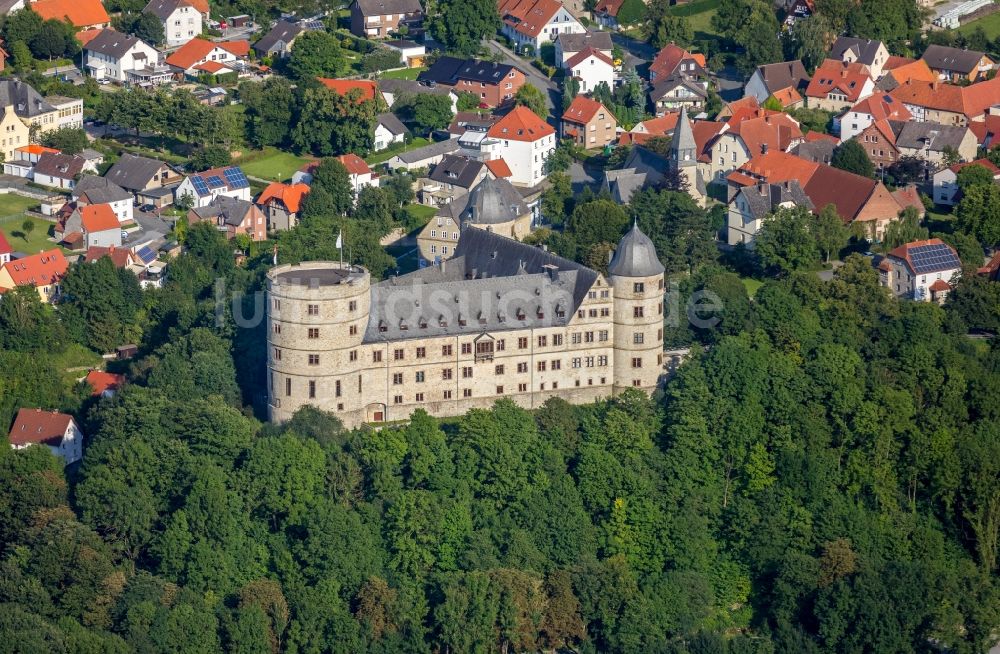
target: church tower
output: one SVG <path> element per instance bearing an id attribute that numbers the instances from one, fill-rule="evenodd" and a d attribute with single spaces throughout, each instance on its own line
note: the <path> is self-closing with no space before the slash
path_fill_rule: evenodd
<path id="1" fill-rule="evenodd" d="M 691 123 L 688 117 L 686 108 L 683 106 L 671 141 L 670 162 L 676 173 L 697 166 L 697 147 Z"/>
<path id="2" fill-rule="evenodd" d="M 616 394 L 628 388 L 638 388 L 648 393 L 654 390 L 659 382 L 663 367 L 663 340 L 664 268 L 658 258 L 652 241 L 634 223 L 632 228 L 620 241 L 608 269 L 614 295 L 614 390 Z"/>

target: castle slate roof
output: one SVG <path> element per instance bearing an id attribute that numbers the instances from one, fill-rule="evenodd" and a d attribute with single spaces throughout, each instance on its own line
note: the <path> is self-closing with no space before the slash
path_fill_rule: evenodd
<path id="1" fill-rule="evenodd" d="M 566 325 L 599 277 L 596 271 L 533 246 L 481 229 L 472 227 L 462 230 L 454 257 L 442 263 L 372 285 L 371 312 L 364 340 L 368 343 L 453 334 L 486 334 L 493 332 Z"/>
<path id="2" fill-rule="evenodd" d="M 653 242 L 639 228 L 636 221 L 630 230 L 621 240 L 609 265 L 608 271 L 610 275 L 625 277 L 648 277 L 662 274 L 666 270 L 659 260 Z"/>
<path id="3" fill-rule="evenodd" d="M 451 217 L 463 227 L 467 224 L 478 225 L 491 225 L 511 222 L 530 212 L 519 191 L 506 180 L 487 177 L 469 192 L 455 199 L 442 209 L 442 213 Z"/>

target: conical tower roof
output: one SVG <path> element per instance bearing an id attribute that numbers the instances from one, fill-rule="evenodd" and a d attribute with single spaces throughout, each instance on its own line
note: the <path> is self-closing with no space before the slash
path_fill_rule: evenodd
<path id="1" fill-rule="evenodd" d="M 697 147 L 691 123 L 688 117 L 686 107 L 682 107 L 680 115 L 672 137 L 671 146 L 671 157 L 678 167 L 696 165 L 696 154 Z"/>
<path id="2" fill-rule="evenodd" d="M 529 212 L 519 193 L 507 181 L 488 176 L 470 192 L 463 218 L 471 224 L 484 225 L 505 223 L 510 222 Z"/>
<path id="3" fill-rule="evenodd" d="M 650 238 L 643 233 L 635 222 L 630 230 L 620 241 L 608 269 L 610 276 L 631 277 L 649 277 L 663 274 L 665 269 L 659 260 L 653 243 Z"/>

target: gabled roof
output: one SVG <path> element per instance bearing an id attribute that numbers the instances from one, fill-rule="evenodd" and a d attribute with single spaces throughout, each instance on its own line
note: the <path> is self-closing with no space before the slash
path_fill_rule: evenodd
<path id="1" fill-rule="evenodd" d="M 487 135 L 496 138 L 529 142 L 533 142 L 555 133 L 554 129 L 525 106 L 517 106 L 488 129 Z"/>
<path id="2" fill-rule="evenodd" d="M 883 71 L 889 71 L 908 65 L 915 63 L 917 60 L 912 58 L 894 55 L 890 54 L 887 58 L 885 63 L 883 66 Z"/>
<path id="3" fill-rule="evenodd" d="M 805 92 L 808 97 L 825 98 L 833 91 L 837 91 L 847 97 L 851 101 L 859 100 L 867 82 L 870 81 L 870 72 L 867 66 L 858 62 L 849 63 L 843 62 L 838 59 L 826 59 L 816 70 Z"/>
<path id="4" fill-rule="evenodd" d="M 607 115 L 609 113 L 602 103 L 582 95 L 577 95 L 562 116 L 562 120 L 582 124 L 587 124 L 603 109 Z"/>
<path id="5" fill-rule="evenodd" d="M 239 166 L 225 166 L 191 174 L 187 177 L 191 182 L 196 194 L 200 197 L 212 196 L 212 191 L 220 189 L 226 189 L 230 191 L 250 187 L 249 181 Z"/>
<path id="6" fill-rule="evenodd" d="M 754 74 L 759 74 L 769 94 L 774 94 L 776 90 L 792 87 L 799 91 L 804 90 L 810 79 L 800 59 L 791 61 L 760 65 Z"/>
<path id="7" fill-rule="evenodd" d="M 248 201 L 223 195 L 216 196 L 206 207 L 195 207 L 191 211 L 201 219 L 217 219 L 221 217 L 224 224 L 236 227 L 242 225 L 248 214 L 256 209 L 254 204 Z"/>
<path id="8" fill-rule="evenodd" d="M 6 237 L 2 231 L 0 231 L 0 254 L 9 254 L 13 252 L 13 250 L 9 242 Z"/>
<path id="9" fill-rule="evenodd" d="M 217 48 L 227 51 L 237 57 L 245 57 L 249 48 L 249 43 L 245 41 L 212 42 L 197 37 L 190 40 L 165 59 L 166 64 L 182 70 L 187 70 L 210 55 L 211 52 Z"/>
<path id="10" fill-rule="evenodd" d="M 138 191 L 144 189 L 163 167 L 170 167 L 165 162 L 125 152 L 116 163 L 105 173 L 105 179 L 129 191 Z"/>
<path id="11" fill-rule="evenodd" d="M 971 120 L 983 115 L 986 110 L 1000 99 L 1000 76 L 991 80 L 979 82 L 965 87 L 935 81 L 930 83 L 915 80 L 911 80 L 892 90 L 890 95 L 901 102 L 922 107 L 962 114 Z"/>
<path id="12" fill-rule="evenodd" d="M 373 100 L 376 98 L 377 86 L 376 82 L 368 80 L 356 80 L 321 78 L 321 77 L 317 80 L 328 89 L 341 95 L 346 95 L 351 91 L 355 90 L 360 91 L 360 101 Z"/>
<path id="13" fill-rule="evenodd" d="M 894 81 L 896 85 L 903 84 L 910 80 L 918 80 L 928 82 L 932 82 L 937 80 L 937 76 L 930 69 L 925 60 L 918 60 L 899 66 L 889 71 L 888 74 Z"/>
<path id="14" fill-rule="evenodd" d="M 100 0 L 38 0 L 30 4 L 31 9 L 44 20 L 54 19 L 61 21 L 68 19 L 75 27 L 82 28 L 110 23 L 110 18 Z"/>
<path id="15" fill-rule="evenodd" d="M 394 135 L 405 135 L 408 131 L 404 124 L 394 114 L 386 112 L 388 113 L 381 113 L 376 116 L 376 124 L 380 125 Z"/>
<path id="16" fill-rule="evenodd" d="M 564 53 L 570 53 L 582 51 L 589 46 L 601 51 L 613 49 L 613 44 L 610 32 L 604 31 L 588 31 L 581 33 L 562 33 L 558 35 L 556 40 Z"/>
<path id="17" fill-rule="evenodd" d="M 913 116 L 903 103 L 896 101 L 890 94 L 879 93 L 862 100 L 851 108 L 849 112 L 870 115 L 874 121 L 885 120 L 893 120 L 906 121 L 911 120 Z"/>
<path id="18" fill-rule="evenodd" d="M 821 209 L 831 204 L 835 206 L 838 214 L 845 223 L 850 223 L 856 218 L 880 185 L 878 181 L 826 165 L 819 165 L 805 184 L 803 188 L 816 207 Z M 898 212 L 898 208 L 892 212 L 893 216 Z"/>
<path id="19" fill-rule="evenodd" d="M 166 20 L 178 7 L 185 6 L 193 7 L 197 10 L 198 8 L 189 0 L 151 0 L 142 11 L 145 13 L 150 13 L 159 18 L 161 22 Z"/>
<path id="20" fill-rule="evenodd" d="M 951 148 L 958 149 L 969 130 L 965 127 L 943 125 L 936 123 L 909 121 L 889 121 L 896 136 L 896 145 L 901 148 L 918 149 L 927 149 L 933 152 L 943 152 L 945 148 Z"/>
<path id="21" fill-rule="evenodd" d="M 491 62 L 474 59 L 463 59 L 447 56 L 441 56 L 430 67 L 420 73 L 417 78 L 420 82 L 431 82 L 450 86 L 454 86 L 458 81 L 463 80 L 494 85 L 500 84 L 511 72 L 519 69 L 509 64 Z"/>
<path id="22" fill-rule="evenodd" d="M 46 113 L 54 111 L 54 107 L 49 103 L 32 87 L 27 83 L 17 80 L 0 80 L 0 106 L 14 106 L 15 114 L 21 117 L 31 118 Z"/>
<path id="23" fill-rule="evenodd" d="M 463 194 L 444 207 L 440 215 L 452 216 L 463 227 L 469 224 L 476 225 L 493 225 L 512 222 L 522 216 L 531 214 L 521 195 L 506 179 L 487 177 L 467 194 Z"/>
<path id="24" fill-rule="evenodd" d="M 46 286 L 57 282 L 65 275 L 68 265 L 67 261 L 59 248 L 49 250 L 8 262 L 3 267 L 9 274 L 16 286 L 28 284 L 35 286 Z"/>
<path id="25" fill-rule="evenodd" d="M 195 70 L 202 71 L 211 74 L 216 74 L 222 71 L 228 71 L 232 70 L 222 62 L 214 61 L 208 61 L 197 64 L 192 68 Z"/>
<path id="26" fill-rule="evenodd" d="M 783 108 L 786 108 L 792 105 L 800 103 L 803 99 L 800 93 L 794 88 L 790 86 L 773 92 L 770 97 L 772 97 L 780 103 Z"/>
<path id="27" fill-rule="evenodd" d="M 303 27 L 297 23 L 293 23 L 283 20 L 279 20 L 268 32 L 253 45 L 254 49 L 260 52 L 268 52 L 279 43 L 289 44 L 303 31 Z"/>
<path id="28" fill-rule="evenodd" d="M 110 206 L 106 204 L 91 204 L 79 208 L 83 229 L 90 233 L 111 230 L 120 230 L 120 224 L 116 215 Z"/>
<path id="29" fill-rule="evenodd" d="M 463 156 L 448 154 L 440 162 L 434 166 L 427 178 L 434 181 L 455 186 L 466 189 L 470 189 L 474 186 L 486 164 L 480 161 Z"/>
<path id="30" fill-rule="evenodd" d="M 842 60 L 845 54 L 850 51 L 854 54 L 856 61 L 869 66 L 874 63 L 879 49 L 882 45 L 881 41 L 842 36 L 838 37 L 831 49 L 830 56 L 835 59 Z"/>
<path id="31" fill-rule="evenodd" d="M 889 252 L 888 256 L 904 262 L 914 274 L 925 274 L 960 269 L 961 262 L 955 250 L 949 245 L 937 238 L 932 238 L 927 240 L 915 241 L 902 245 Z"/>
<path id="32" fill-rule="evenodd" d="M 504 22 L 518 32 L 532 38 L 536 37 L 544 33 L 545 27 L 556 15 L 563 6 L 559 0 L 503 0 L 499 5 L 500 14 Z"/>
<path id="33" fill-rule="evenodd" d="M 42 444 L 57 447 L 61 444 L 67 430 L 74 421 L 71 415 L 50 411 L 44 411 L 40 409 L 20 408 L 7 438 L 11 445 L 22 446 L 32 444 Z"/>
<path id="34" fill-rule="evenodd" d="M 599 14 L 612 17 L 616 17 L 620 9 L 624 2 L 624 0 L 598 0 L 598 1 L 594 8 L 595 15 Z"/>
<path id="35" fill-rule="evenodd" d="M 94 34 L 83 48 L 88 51 L 102 54 L 115 59 L 119 59 L 126 55 L 141 40 L 134 36 L 120 33 L 112 29 L 106 28 L 99 30 L 91 30 Z"/>
<path id="36" fill-rule="evenodd" d="M 655 102 L 677 87 L 682 86 L 686 88 L 695 95 L 703 98 L 707 98 L 707 90 L 697 82 L 684 76 L 679 75 L 656 81 L 649 93 L 650 98 Z"/>
<path id="37" fill-rule="evenodd" d="M 786 114 L 781 113 L 777 115 L 768 115 L 744 120 L 730 125 L 729 131 L 739 136 L 749 150 L 751 157 L 776 149 L 783 151 L 787 150 L 794 141 L 803 138 L 799 125 L 796 121 Z"/>
<path id="38" fill-rule="evenodd" d="M 418 13 L 422 11 L 419 0 L 355 0 L 354 6 L 356 6 L 364 17 L 375 16 L 380 16 L 394 14 L 405 14 Z"/>
<path id="39" fill-rule="evenodd" d="M 797 206 L 803 206 L 811 211 L 815 209 L 812 202 L 806 194 L 797 180 L 791 180 L 778 184 L 771 184 L 764 182 L 742 187 L 737 194 L 743 197 L 751 215 L 755 218 L 762 218 L 779 208 L 782 204 L 790 202 Z"/>
<path id="40" fill-rule="evenodd" d="M 86 251 L 84 255 L 84 263 L 93 263 L 106 256 L 111 259 L 116 268 L 124 268 L 136 261 L 136 257 L 129 248 L 112 246 L 107 247 L 97 246 L 91 246 Z"/>
<path id="41" fill-rule="evenodd" d="M 813 174 L 820 165 L 790 154 L 778 151 L 770 151 L 767 153 L 753 158 L 736 171 L 764 181 L 775 183 L 796 179 L 801 183 L 805 183 Z"/>
<path id="42" fill-rule="evenodd" d="M 669 43 L 658 52 L 650 65 L 649 74 L 651 79 L 662 79 L 681 72 L 687 75 L 704 73 L 705 60 L 703 55 L 694 55 L 683 48 L 673 43 Z M 682 71 L 678 70 L 682 62 L 695 63 L 695 68 L 690 71 Z"/>
<path id="43" fill-rule="evenodd" d="M 101 396 L 104 392 L 118 390 L 125 382 L 125 376 L 121 374 L 110 373 L 105 371 L 95 370 L 91 370 L 87 375 L 85 380 L 93 389 L 92 396 Z"/>
<path id="44" fill-rule="evenodd" d="M 986 55 L 982 52 L 949 47 L 933 44 L 928 46 L 921 59 L 932 69 L 968 74 L 976 72 L 981 61 Z"/>
<path id="45" fill-rule="evenodd" d="M 614 62 L 610 57 L 599 50 L 592 47 L 588 47 L 576 53 L 565 62 L 565 67 L 571 69 L 586 61 L 592 57 L 612 67 L 614 66 Z"/>
<path id="46" fill-rule="evenodd" d="M 64 179 L 72 179 L 81 173 L 86 160 L 76 155 L 70 155 L 59 152 L 52 153 L 48 152 L 41 155 L 35 165 L 34 170 L 35 175 L 44 175 Z"/>
<path id="47" fill-rule="evenodd" d="M 490 172 L 498 179 L 505 179 L 512 176 L 512 172 L 509 166 L 503 158 L 488 160 L 485 165 Z"/>
<path id="48" fill-rule="evenodd" d="M 305 195 L 309 193 L 310 189 L 309 185 L 303 183 L 293 184 L 286 184 L 278 182 L 271 182 L 260 194 L 256 200 L 256 204 L 263 205 L 272 200 L 276 200 L 286 207 L 289 212 L 296 213 L 300 210 L 302 201 Z"/>
<path id="49" fill-rule="evenodd" d="M 984 114 L 984 121 L 975 121 L 969 122 L 969 128 L 973 131 L 979 145 L 984 147 L 988 145 L 991 147 L 997 145 L 1000 132 L 1000 115 L 996 115 Z"/>
<path id="50" fill-rule="evenodd" d="M 916 210 L 919 216 L 924 216 L 926 213 L 926 208 L 923 203 L 919 189 L 914 185 L 903 187 L 891 192 L 893 199 L 899 204 L 901 209 L 912 208 Z"/>
<path id="51" fill-rule="evenodd" d="M 987 158 L 982 158 L 969 162 L 963 162 L 955 164 L 949 167 L 952 172 L 957 174 L 962 169 L 968 166 L 977 165 L 985 168 L 996 177 L 1000 175 L 1000 169 Z"/>
<path id="52" fill-rule="evenodd" d="M 341 155 L 336 158 L 347 170 L 350 175 L 362 175 L 373 173 L 367 163 L 356 154 L 350 153 L 349 154 Z"/>

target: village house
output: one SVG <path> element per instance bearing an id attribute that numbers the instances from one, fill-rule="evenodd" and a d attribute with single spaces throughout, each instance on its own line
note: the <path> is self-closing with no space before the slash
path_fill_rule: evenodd
<path id="1" fill-rule="evenodd" d="M 787 152 L 794 146 L 803 141 L 803 135 L 798 122 L 786 114 L 759 110 L 749 115 L 739 113 L 728 121 L 725 129 L 713 138 L 708 146 L 707 155 L 701 164 L 704 179 L 724 184 L 726 176 L 754 157 L 772 151 Z"/>
<path id="2" fill-rule="evenodd" d="M 285 20 L 278 20 L 270 30 L 253 45 L 253 49 L 259 58 L 270 57 L 274 59 L 280 59 L 288 56 L 296 39 L 305 29 L 299 24 L 289 22 Z"/>
<path id="3" fill-rule="evenodd" d="M 105 28 L 110 25 L 111 20 L 100 0 L 37 0 L 30 3 L 30 8 L 44 20 L 68 21 L 78 30 L 88 30 Z"/>
<path id="4" fill-rule="evenodd" d="M 83 124 L 83 100 L 80 98 L 73 98 L 61 96 L 49 95 L 45 99 L 52 106 L 56 113 L 55 129 L 70 128 L 82 128 Z"/>
<path id="5" fill-rule="evenodd" d="M 884 69 L 884 73 L 875 85 L 878 91 L 888 92 L 911 80 L 929 82 L 938 81 L 938 76 L 931 71 L 926 62 L 922 60 L 910 60 L 900 57 L 890 57 Z M 897 60 L 903 62 L 897 64 Z"/>
<path id="6" fill-rule="evenodd" d="M 11 261 L 13 249 L 3 232 L 0 230 L 0 266 L 1 266 Z"/>
<path id="7" fill-rule="evenodd" d="M 813 212 L 814 207 L 797 180 L 789 180 L 781 183 L 760 182 L 756 184 L 740 187 L 729 201 L 727 219 L 727 241 L 730 246 L 742 244 L 748 248 L 753 248 L 755 235 L 759 232 L 765 220 L 779 209 L 803 206 Z"/>
<path id="8" fill-rule="evenodd" d="M 212 224 L 230 240 L 241 234 L 249 235 L 253 241 L 262 241 L 267 239 L 267 227 L 265 215 L 257 205 L 245 199 L 223 195 L 219 195 L 212 198 L 209 203 L 192 208 L 188 213 L 187 217 L 190 224 L 204 221 Z"/>
<path id="9" fill-rule="evenodd" d="M 350 30 L 354 35 L 364 38 L 384 39 L 394 34 L 401 34 L 421 25 L 424 17 L 424 13 L 419 0 L 354 0 L 350 6 Z"/>
<path id="10" fill-rule="evenodd" d="M 419 202 L 431 206 L 444 206 L 459 196 L 466 194 L 487 177 L 492 175 L 485 162 L 462 155 L 448 154 L 431 169 L 427 177 L 417 180 Z"/>
<path id="11" fill-rule="evenodd" d="M 619 11 L 625 0 L 597 0 L 593 10 L 593 15 L 598 24 L 609 29 L 616 30 L 620 28 L 617 18 Z"/>
<path id="12" fill-rule="evenodd" d="M 959 171 L 967 166 L 976 165 L 983 167 L 991 173 L 995 182 L 1000 183 L 1000 169 L 989 160 L 984 158 L 973 161 L 955 164 L 937 171 L 933 177 L 933 199 L 936 204 L 950 207 L 958 203 L 960 190 L 957 182 L 957 176 Z"/>
<path id="13" fill-rule="evenodd" d="M 444 141 L 434 142 L 424 146 L 402 152 L 395 155 L 385 162 L 385 166 L 391 170 L 407 170 L 411 171 L 429 167 L 438 163 L 447 155 L 457 151 L 461 148 L 458 139 L 449 139 Z"/>
<path id="14" fill-rule="evenodd" d="M 378 80 L 378 90 L 385 102 L 387 107 L 392 108 L 401 98 L 410 97 L 420 94 L 438 95 L 448 97 L 451 104 L 451 110 L 453 114 L 457 114 L 458 95 L 450 88 L 442 86 L 430 86 L 415 80 L 393 79 L 383 79 Z"/>
<path id="15" fill-rule="evenodd" d="M 621 134 L 618 143 L 622 145 L 641 145 L 653 138 L 670 136 L 677 123 L 679 112 L 671 112 L 659 117 L 639 122 L 630 130 Z"/>
<path id="16" fill-rule="evenodd" d="M 920 301 L 932 301 L 942 305 L 951 289 L 950 282 L 961 272 L 961 261 L 953 248 L 937 238 L 911 242 L 894 249 L 878 264 L 881 285 L 891 290 L 896 297 Z"/>
<path id="17" fill-rule="evenodd" d="M 883 93 L 877 93 L 859 102 L 839 117 L 840 131 L 840 141 L 844 142 L 853 138 L 874 122 L 879 121 L 907 121 L 912 119 L 910 112 L 903 104 L 897 101 L 890 95 Z"/>
<path id="18" fill-rule="evenodd" d="M 217 42 L 208 41 L 200 38 L 193 38 L 167 57 L 165 63 L 178 73 L 196 78 L 201 73 L 217 74 L 238 71 L 249 52 L 249 42 L 242 40 L 237 41 Z"/>
<path id="19" fill-rule="evenodd" d="M 32 173 L 32 178 L 35 183 L 45 186 L 61 189 L 73 189 L 84 169 L 86 162 L 83 158 L 76 155 L 69 155 L 59 152 L 47 153 L 41 155 L 35 164 Z"/>
<path id="20" fill-rule="evenodd" d="M 35 445 L 43 445 L 48 447 L 53 455 L 63 460 L 64 464 L 68 466 L 81 460 L 84 436 L 74 418 L 70 415 L 41 409 L 20 408 L 8 436 L 8 441 L 14 450 L 22 449 Z"/>
<path id="21" fill-rule="evenodd" d="M 975 82 L 985 78 L 988 73 L 994 68 L 995 63 L 986 53 L 932 44 L 925 49 L 922 59 L 927 65 L 941 80 L 949 82 Z"/>
<path id="22" fill-rule="evenodd" d="M 872 122 L 860 132 L 854 136 L 854 140 L 861 144 L 869 158 L 880 173 L 900 159 L 900 154 L 896 144 L 896 132 L 888 120 L 881 119 Z M 822 163 L 830 163 L 829 159 Z"/>
<path id="23" fill-rule="evenodd" d="M 139 260 L 137 256 L 129 247 L 113 246 L 92 246 L 87 248 L 83 256 L 84 263 L 95 263 L 104 258 L 109 258 L 116 269 L 126 269 L 137 264 Z"/>
<path id="24" fill-rule="evenodd" d="M 158 208 L 170 205 L 173 201 L 173 191 L 183 179 L 181 175 L 167 164 L 161 161 L 125 152 L 119 159 L 105 174 L 105 179 L 134 194 L 137 204 L 150 204 Z"/>
<path id="25" fill-rule="evenodd" d="M 417 238 L 418 248 L 422 261 L 440 265 L 441 261 L 453 256 L 462 230 L 471 226 L 521 241 L 532 229 L 533 215 L 518 190 L 505 180 L 487 176 L 468 193 L 459 195 L 451 202 L 440 208 L 436 216 L 424 226 Z"/>
<path id="26" fill-rule="evenodd" d="M 376 117 L 374 133 L 373 148 L 376 151 L 382 150 L 388 148 L 397 143 L 404 143 L 406 135 L 410 132 L 405 126 L 393 113 L 379 113 Z"/>
<path id="27" fill-rule="evenodd" d="M 555 60 L 558 65 L 565 68 L 565 62 L 578 53 L 590 48 L 599 51 L 610 59 L 613 54 L 613 44 L 610 33 L 605 31 L 588 31 L 580 33 L 561 33 L 555 41 Z"/>
<path id="28" fill-rule="evenodd" d="M 811 79 L 800 60 L 792 61 L 782 62 L 758 66 L 745 85 L 745 94 L 753 97 L 760 103 L 764 103 L 770 96 L 775 96 L 780 92 L 784 92 L 790 96 L 790 90 L 801 97 L 808 85 Z"/>
<path id="29" fill-rule="evenodd" d="M 664 79 L 654 84 L 648 95 L 656 116 L 660 117 L 669 112 L 678 111 L 682 109 L 692 113 L 697 113 L 703 109 L 708 96 L 707 82 L 683 76 L 677 76 Z"/>
<path id="30" fill-rule="evenodd" d="M 597 148 L 606 146 L 615 140 L 617 131 L 617 122 L 614 116 L 602 103 L 584 96 L 578 95 L 563 114 L 561 126 L 563 138 L 570 138 L 577 144 L 586 148 Z"/>
<path id="31" fill-rule="evenodd" d="M 127 72 L 156 65 L 159 59 L 159 51 L 134 36 L 123 34 L 112 29 L 102 29 L 83 47 L 83 67 L 89 75 L 98 79 L 107 79 L 122 83 L 127 81 Z"/>
<path id="32" fill-rule="evenodd" d="M 307 184 L 301 183 L 286 184 L 278 182 L 271 182 L 260 194 L 255 201 L 264 213 L 267 220 L 268 229 L 274 231 L 282 231 L 290 229 L 297 225 L 304 198 L 309 192 L 310 188 Z"/>
<path id="33" fill-rule="evenodd" d="M 588 48 L 569 58 L 563 65 L 568 70 L 570 75 L 579 82 L 579 93 L 591 93 L 602 83 L 610 89 L 614 87 L 615 71 L 613 60 L 608 56 L 593 48 Z"/>
<path id="34" fill-rule="evenodd" d="M 655 85 L 660 81 L 675 77 L 682 77 L 694 79 L 703 79 L 707 78 L 705 55 L 701 54 L 693 54 L 673 43 L 669 43 L 658 52 L 651 63 L 649 69 L 649 78 L 651 83 Z"/>
<path id="35" fill-rule="evenodd" d="M 91 395 L 93 397 L 109 398 L 114 396 L 124 385 L 126 380 L 125 375 L 107 372 L 100 370 L 90 370 L 84 379 L 85 383 L 93 389 Z"/>
<path id="36" fill-rule="evenodd" d="M 175 202 L 190 196 L 193 207 L 206 207 L 216 198 L 222 196 L 236 198 L 248 202 L 252 199 L 249 181 L 239 166 L 226 166 L 188 175 L 175 190 Z"/>
<path id="37" fill-rule="evenodd" d="M 79 240 L 83 248 L 100 247 L 118 247 L 122 246 L 121 226 L 117 217 L 109 205 L 103 204 L 96 204 L 76 207 L 61 227 L 62 237 L 63 242 L 75 244 Z"/>
<path id="38" fill-rule="evenodd" d="M 880 77 L 889 58 L 889 53 L 884 43 L 876 40 L 855 38 L 853 37 L 841 36 L 836 39 L 829 53 L 829 58 L 837 60 L 846 64 L 857 63 L 867 67 L 872 77 L 876 79 Z"/>
<path id="39" fill-rule="evenodd" d="M 14 105 L 8 104 L 3 109 L 3 113 L 0 119 L 0 144 L 5 162 L 13 161 L 20 158 L 15 155 L 19 149 L 28 145 L 30 137 L 30 132 L 29 128 L 16 113 Z"/>
<path id="40" fill-rule="evenodd" d="M 482 61 L 474 59 L 460 59 L 448 56 L 441 56 L 429 68 L 418 75 L 418 81 L 430 84 L 436 84 L 453 89 L 456 93 L 469 92 L 479 96 L 481 103 L 487 106 L 496 107 L 510 102 L 527 79 L 524 73 L 516 67 L 508 64 Z"/>
<path id="41" fill-rule="evenodd" d="M 805 91 L 806 104 L 809 108 L 826 110 L 838 113 L 853 106 L 874 93 L 874 82 L 866 65 L 859 63 L 848 63 L 835 59 L 826 59 L 816 70 Z"/>
<path id="42" fill-rule="evenodd" d="M 60 282 L 68 269 L 68 263 L 59 247 L 9 261 L 0 268 L 0 294 L 21 285 L 33 285 L 37 290 L 42 302 L 52 302 L 57 298 L 60 292 Z"/>
<path id="43" fill-rule="evenodd" d="M 379 179 L 378 175 L 374 173 L 365 161 L 355 154 L 349 154 L 341 155 L 336 158 L 347 170 L 355 199 L 363 188 L 368 186 L 379 187 Z"/>
<path id="44" fill-rule="evenodd" d="M 133 223 L 134 198 L 132 194 L 110 180 L 94 175 L 83 175 L 74 187 L 71 198 L 79 206 L 84 206 L 92 204 L 105 204 L 109 206 L 118 218 L 120 224 L 125 225 Z"/>
<path id="45" fill-rule="evenodd" d="M 972 161 L 976 156 L 978 144 L 971 130 L 963 126 L 940 125 L 932 123 L 910 121 L 906 122 L 891 121 L 890 123 L 896 136 L 895 144 L 900 156 L 911 156 L 919 158 L 928 163 L 931 170 L 936 170 L 946 165 L 949 155 L 958 156 L 961 161 Z"/>
<path id="46" fill-rule="evenodd" d="M 516 49 L 522 51 L 529 46 L 532 53 L 539 54 L 543 44 L 556 40 L 560 34 L 583 33 L 587 30 L 564 6 L 559 0 L 502 0 L 497 4 L 501 20 L 501 32 L 514 43 Z"/>
<path id="47" fill-rule="evenodd" d="M 182 45 L 201 35 L 203 28 L 203 15 L 200 7 L 190 0 L 151 0 L 142 11 L 153 15 L 159 20 L 163 27 L 166 45 L 172 47 Z"/>
<path id="48" fill-rule="evenodd" d="M 515 185 L 532 186 L 540 183 L 545 177 L 545 162 L 556 146 L 555 130 L 525 106 L 518 106 L 489 128 L 487 137 L 498 141 L 499 156 L 490 158 L 503 158 L 512 172 L 510 182 Z"/>
<path id="49" fill-rule="evenodd" d="M 953 85 L 940 82 L 927 82 L 912 80 L 892 90 L 890 94 L 894 99 L 905 104 L 916 121 L 962 126 L 984 121 L 985 115 L 1000 97 L 1000 77 L 966 86 Z"/>

